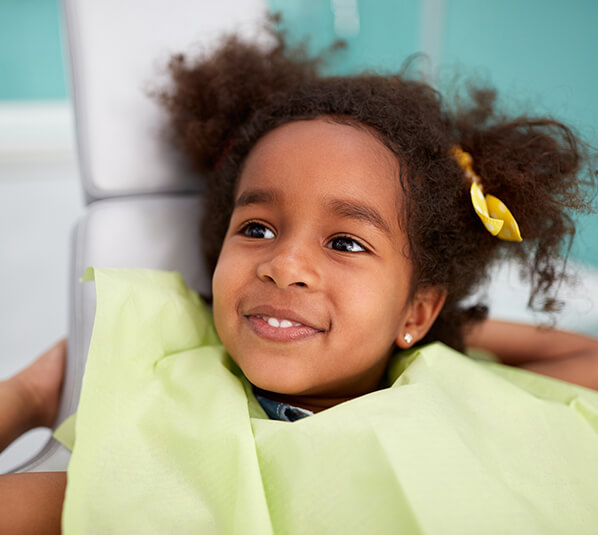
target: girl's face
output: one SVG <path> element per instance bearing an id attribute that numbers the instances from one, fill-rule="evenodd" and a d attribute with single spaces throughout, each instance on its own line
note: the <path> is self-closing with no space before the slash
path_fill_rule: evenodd
<path id="1" fill-rule="evenodd" d="M 426 300 L 410 299 L 412 267 L 404 255 L 408 242 L 398 223 L 398 163 L 390 151 L 366 130 L 321 119 L 289 123 L 274 130 L 262 138 L 247 158 L 239 180 L 235 206 L 213 278 L 214 314 L 216 328 L 225 347 L 250 381 L 261 389 L 297 397 L 308 396 L 341 400 L 375 390 L 379 385 L 395 342 L 405 348 L 404 335 L 409 332 L 416 340 L 424 336 L 422 309 L 426 309 Z"/>

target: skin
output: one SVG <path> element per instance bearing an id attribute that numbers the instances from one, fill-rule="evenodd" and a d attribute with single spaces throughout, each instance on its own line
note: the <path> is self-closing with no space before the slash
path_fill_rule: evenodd
<path id="1" fill-rule="evenodd" d="M 42 355 L 32 364 L 8 380 L 0 382 L 0 451 L 21 434 L 35 427 L 51 427 L 56 419 L 64 371 L 66 352 L 66 341 L 62 340 Z M 0 533 L 12 534 L 35 535 L 56 534 L 60 532 L 62 506 L 66 484 L 66 474 L 62 472 L 34 473 L 4 475 L 0 477 Z"/>
<path id="2" fill-rule="evenodd" d="M 397 158 L 367 130 L 320 119 L 289 123 L 270 132 L 260 140 L 245 162 L 235 197 L 236 203 L 213 278 L 213 305 L 215 325 L 225 347 L 250 381 L 256 386 L 292 404 L 318 411 L 378 388 L 395 344 L 405 349 L 423 337 L 435 319 L 444 301 L 444 292 L 433 288 L 412 296 L 412 266 L 403 253 L 408 241 L 397 221 Z M 290 328 L 273 327 L 266 322 L 270 318 L 291 323 Z M 406 332 L 412 336 L 411 343 L 404 340 Z"/>
<path id="3" fill-rule="evenodd" d="M 32 364 L 8 380 L 0 381 L 0 452 L 21 434 L 35 427 L 51 427 L 56 417 L 64 371 L 66 348 L 66 340 L 61 340 L 41 356 Z"/>
<path id="4" fill-rule="evenodd" d="M 66 484 L 66 472 L 53 472 L 51 473 L 32 473 L 3 475 L 0 479 L 0 533 L 18 535 L 47 535 L 60 533 L 62 508 Z"/>
<path id="5" fill-rule="evenodd" d="M 578 334 L 552 329 L 544 329 L 535 326 L 492 320 L 480 324 L 470 332 L 466 338 L 466 344 L 470 347 L 483 349 L 496 355 L 500 362 L 590 388 L 598 390 L 598 340 Z"/>

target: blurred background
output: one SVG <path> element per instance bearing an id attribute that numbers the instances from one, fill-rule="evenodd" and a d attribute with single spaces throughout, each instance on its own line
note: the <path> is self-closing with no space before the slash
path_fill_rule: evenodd
<path id="1" fill-rule="evenodd" d="M 309 46 L 315 51 L 342 37 L 350 45 L 330 62 L 329 70 L 344 73 L 359 69 L 398 70 L 412 54 L 424 54 L 414 65 L 433 83 L 450 90 L 455 73 L 489 83 L 497 87 L 507 108 L 547 114 L 570 124 L 593 145 L 598 147 L 598 108 L 594 102 L 598 91 L 598 3 L 591 0 L 486 0 L 267 0 L 270 9 L 282 13 L 290 40 L 300 41 L 309 36 Z M 71 232 L 84 207 L 77 166 L 60 0 L 0 0 L 0 379 L 13 373 L 66 333 L 68 318 L 68 286 Z M 585 265 L 598 268 L 598 215 L 582 217 L 572 258 Z M 0 459 L 10 456 L 9 450 Z"/>

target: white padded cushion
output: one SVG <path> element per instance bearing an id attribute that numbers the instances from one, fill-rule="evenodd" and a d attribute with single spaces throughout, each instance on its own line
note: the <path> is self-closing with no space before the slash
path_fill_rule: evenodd
<path id="1" fill-rule="evenodd" d="M 69 342 L 70 356 L 76 357 L 76 367 L 84 367 L 89 346 L 95 313 L 95 290 L 93 284 L 78 282 L 88 266 L 111 268 L 148 268 L 181 272 L 189 287 L 204 295 L 211 295 L 210 275 L 205 270 L 199 243 L 200 199 L 194 196 L 154 196 L 137 198 L 109 199 L 93 203 L 85 216 L 78 225 L 74 237 L 73 280 L 71 332 Z M 80 378 L 72 385 L 73 405 L 67 408 L 66 416 L 74 411 L 79 394 Z"/>
<path id="2" fill-rule="evenodd" d="M 255 34 L 266 10 L 265 0 L 220 0 L 213 2 L 197 0 L 64 0 L 69 43 L 73 95 L 76 109 L 77 135 L 83 184 L 89 201 L 116 195 L 144 192 L 177 191 L 195 191 L 199 188 L 186 168 L 182 159 L 169 145 L 165 135 L 166 116 L 158 104 L 148 96 L 148 91 L 167 80 L 164 67 L 173 53 L 196 51 L 214 44 L 225 31 Z"/>
<path id="3" fill-rule="evenodd" d="M 80 283 L 80 279 L 87 266 L 134 268 L 148 268 L 178 271 L 183 275 L 189 286 L 203 295 L 211 295 L 210 278 L 203 264 L 199 243 L 200 198 L 196 196 L 175 196 L 158 195 L 135 198 L 109 199 L 93 203 L 77 226 L 73 236 L 73 247 L 70 330 L 68 344 L 68 360 L 57 422 L 61 422 L 77 410 L 82 378 L 87 356 L 95 314 L 95 288 L 93 283 Z M 37 455 L 14 471 L 65 471 L 70 456 L 69 452 L 52 438 Z"/>

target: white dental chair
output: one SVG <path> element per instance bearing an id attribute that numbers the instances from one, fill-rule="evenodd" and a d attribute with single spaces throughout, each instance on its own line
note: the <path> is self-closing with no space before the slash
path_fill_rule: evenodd
<path id="1" fill-rule="evenodd" d="M 88 207 L 87 212 L 74 231 L 71 279 L 71 311 L 66 374 L 57 422 L 61 422 L 76 411 L 95 310 L 95 290 L 93 284 L 81 284 L 79 280 L 87 266 L 157 268 L 181 272 L 189 286 L 205 294 L 210 294 L 209 276 L 203 268 L 198 236 L 200 184 L 168 141 L 165 114 L 148 93 L 166 81 L 165 67 L 171 53 L 196 51 L 198 44 L 211 44 L 226 30 L 254 33 L 266 10 L 266 0 L 220 0 L 216 2 L 195 0 L 63 0 L 70 61 L 81 179 Z M 488 293 L 494 317 L 524 321 L 536 319 L 525 310 L 528 288 L 517 280 L 514 269 L 506 268 L 497 274 Z M 584 286 L 573 290 L 573 300 L 558 326 L 598 334 L 598 314 L 591 301 L 598 301 L 598 277 L 588 271 L 584 276 Z M 11 471 L 16 472 L 66 470 L 70 454 L 61 444 L 51 438 L 40 453 Z"/>
<path id="2" fill-rule="evenodd" d="M 201 186 L 169 143 L 166 125 L 167 117 L 149 92 L 167 82 L 166 65 L 171 54 L 182 52 L 196 52 L 216 41 L 224 31 L 255 32 L 266 11 L 265 0 L 220 0 L 216 2 L 197 0 L 63 0 L 65 27 L 68 40 L 72 94 L 74 104 L 80 175 L 87 205 L 86 214 L 75 228 L 72 239 L 71 286 L 67 366 L 57 424 L 76 411 L 95 311 L 95 290 L 93 284 L 78 282 L 87 266 L 151 268 L 180 271 L 189 286 L 204 294 L 210 294 L 209 277 L 203 267 L 198 235 Z M 71 454 L 52 437 L 39 453 L 11 472 L 65 471 Z"/>

